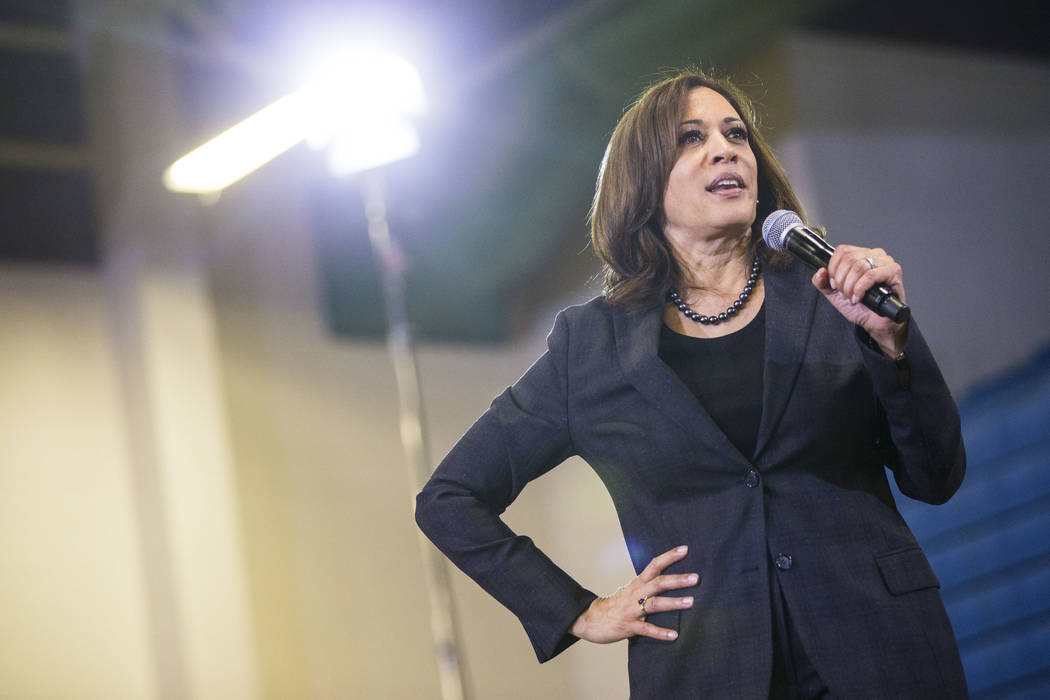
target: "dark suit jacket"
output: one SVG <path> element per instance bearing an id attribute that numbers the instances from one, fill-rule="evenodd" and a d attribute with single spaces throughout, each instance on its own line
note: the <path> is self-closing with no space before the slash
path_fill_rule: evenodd
<path id="1" fill-rule="evenodd" d="M 808 656 L 835 698 L 965 698 L 965 680 L 951 627 L 940 598 L 938 580 L 895 506 L 883 465 L 889 466 L 904 494 L 933 503 L 945 502 L 959 486 L 966 466 L 957 409 L 918 327 L 911 322 L 904 363 L 895 363 L 866 346 L 863 336 L 811 287 L 809 271 L 794 263 L 778 266 L 766 265 L 766 347 L 763 406 L 755 456 L 741 455 L 656 352 L 663 308 L 633 316 L 598 299 L 558 314 L 544 355 L 481 416 L 440 465 L 417 499 L 416 522 L 447 556 L 520 619 L 541 662 L 551 658 L 577 639 L 565 631 L 595 597 L 547 558 L 528 538 L 514 533 L 498 517 L 528 483 L 575 453 L 585 458 L 612 496 L 635 569 L 640 572 L 653 556 L 685 543 L 690 553 L 667 572 L 701 571 L 700 585 L 670 594 L 696 596 L 692 609 L 649 615 L 650 622 L 680 631 L 674 643 L 634 637 L 628 645 L 632 698 L 767 698 L 772 659 L 770 574 L 779 577 L 790 615 Z"/>

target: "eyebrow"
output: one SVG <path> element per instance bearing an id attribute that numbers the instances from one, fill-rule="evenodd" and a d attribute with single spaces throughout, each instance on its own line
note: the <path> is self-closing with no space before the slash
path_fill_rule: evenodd
<path id="1" fill-rule="evenodd" d="M 722 122 L 726 124 L 734 123 L 738 123 L 742 124 L 744 123 L 742 119 L 735 117 L 725 117 Z M 690 119 L 692 120 L 687 120 L 680 123 L 680 127 L 691 124 L 699 125 L 703 125 L 703 121 L 699 119 Z"/>

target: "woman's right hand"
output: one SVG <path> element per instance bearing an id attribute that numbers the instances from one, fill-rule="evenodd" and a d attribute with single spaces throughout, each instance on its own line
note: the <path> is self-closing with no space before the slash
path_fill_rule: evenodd
<path id="1" fill-rule="evenodd" d="M 648 623 L 645 619 L 646 614 L 690 608 L 693 603 L 693 597 L 664 597 L 656 595 L 665 591 L 680 589 L 696 585 L 699 581 L 699 573 L 662 575 L 663 569 L 687 556 L 688 547 L 683 545 L 653 558 L 643 571 L 630 582 L 609 596 L 596 598 L 584 613 L 575 620 L 570 631 L 575 636 L 596 643 L 612 643 L 634 636 L 644 636 L 666 641 L 677 639 L 677 632 Z"/>

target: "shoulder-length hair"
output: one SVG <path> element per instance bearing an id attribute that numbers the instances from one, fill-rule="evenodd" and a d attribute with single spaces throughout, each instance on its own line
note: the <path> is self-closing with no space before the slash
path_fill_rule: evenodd
<path id="1" fill-rule="evenodd" d="M 686 287 L 683 272 L 663 232 L 663 199 L 669 176 L 677 157 L 679 124 L 683 118 L 689 92 L 696 87 L 710 88 L 725 97 L 746 124 L 749 144 L 757 159 L 759 202 L 752 230 L 752 245 L 756 247 L 761 239 L 761 225 L 768 214 L 777 209 L 791 209 L 805 219 L 802 207 L 777 159 L 759 130 L 755 110 L 746 95 L 728 80 L 710 76 L 697 69 L 690 69 L 667 78 L 647 88 L 624 114 L 614 130 L 600 167 L 595 195 L 589 216 L 592 246 L 603 264 L 604 292 L 607 301 L 638 311 L 662 302 L 672 287 Z"/>

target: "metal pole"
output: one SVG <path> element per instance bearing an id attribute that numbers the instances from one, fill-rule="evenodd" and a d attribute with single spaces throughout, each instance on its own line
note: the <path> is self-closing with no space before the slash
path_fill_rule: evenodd
<path id="1" fill-rule="evenodd" d="M 374 170 L 362 176 L 362 191 L 366 213 L 369 238 L 379 266 L 388 322 L 388 346 L 394 370 L 399 395 L 400 433 L 407 464 L 412 498 L 422 487 L 431 474 L 423 417 L 423 408 L 417 361 L 407 316 L 404 279 L 405 263 L 402 253 L 390 233 L 386 215 L 384 182 L 380 171 Z M 440 552 L 418 531 L 425 572 L 425 581 L 430 607 L 431 626 L 437 661 L 442 700 L 465 700 L 467 684 L 460 654 L 448 562 Z"/>

